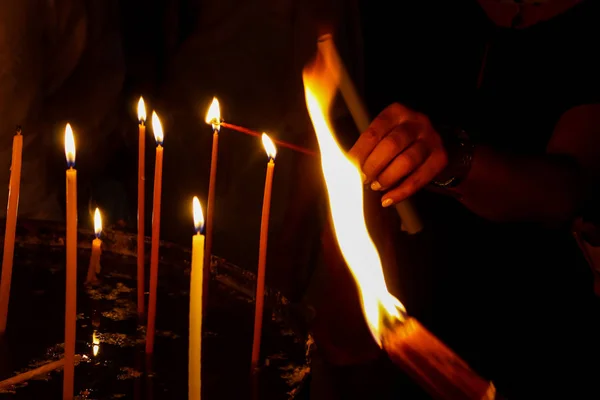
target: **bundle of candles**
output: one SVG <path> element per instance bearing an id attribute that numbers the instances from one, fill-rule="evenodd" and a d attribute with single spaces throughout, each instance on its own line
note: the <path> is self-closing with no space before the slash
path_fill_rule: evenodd
<path id="1" fill-rule="evenodd" d="M 307 106 L 318 139 L 322 164 L 336 236 L 344 257 L 356 280 L 362 298 L 364 314 L 376 342 L 388 352 L 392 360 L 410 373 L 436 397 L 451 399 L 491 399 L 495 395 L 493 385 L 477 376 L 468 366 L 416 321 L 408 317 L 401 303 L 387 291 L 379 257 L 366 228 L 363 212 L 362 183 L 359 170 L 346 156 L 336 142 L 327 117 L 330 103 L 337 88 L 329 86 L 336 82 L 341 89 L 351 87 L 349 82 L 340 86 L 338 71 L 333 71 L 330 62 L 327 67 L 306 69 L 304 76 Z M 190 399 L 201 399 L 201 358 L 203 309 L 211 258 L 219 134 L 222 127 L 228 128 L 259 136 L 256 132 L 234 125 L 224 123 L 221 119 L 219 103 L 215 97 L 208 110 L 205 122 L 212 127 L 213 139 L 206 218 L 197 196 L 192 199 L 193 220 L 196 234 L 192 238 L 190 293 L 188 382 Z M 139 317 L 147 316 L 145 351 L 150 356 L 154 350 L 158 280 L 164 132 L 157 112 L 152 112 L 152 128 L 156 142 L 156 151 L 152 213 L 148 314 L 144 304 L 145 287 L 144 236 L 145 159 L 146 107 L 141 97 L 138 103 L 139 161 L 138 166 L 137 309 Z M 72 128 L 68 123 L 65 128 L 66 180 L 66 281 L 64 362 L 63 399 L 73 399 L 74 383 L 77 280 L 77 174 L 75 167 L 76 146 Z M 269 213 L 276 152 L 275 144 L 312 155 L 316 152 L 281 141 L 274 141 L 263 132 L 261 138 L 268 157 L 261 221 L 253 340 L 251 364 L 253 374 L 259 367 L 260 346 L 262 327 Z M 0 293 L 0 333 L 6 329 L 17 216 L 23 137 L 19 128 L 14 138 Z M 95 235 L 86 282 L 93 284 L 100 269 L 102 224 L 100 211 L 96 209 L 94 221 Z"/>

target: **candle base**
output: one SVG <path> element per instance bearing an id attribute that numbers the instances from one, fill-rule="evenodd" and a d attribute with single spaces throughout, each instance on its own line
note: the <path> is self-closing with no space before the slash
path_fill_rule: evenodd
<path id="1" fill-rule="evenodd" d="M 404 322 L 391 325 L 383 329 L 383 347 L 394 364 L 400 367 L 430 394 L 434 399 L 447 400 L 500 400 L 493 383 L 482 378 L 468 366 L 465 362 L 424 327 L 415 318 L 409 318 Z"/>

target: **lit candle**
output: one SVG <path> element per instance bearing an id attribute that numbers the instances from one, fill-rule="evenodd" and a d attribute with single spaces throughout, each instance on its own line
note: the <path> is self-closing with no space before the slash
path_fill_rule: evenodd
<path id="1" fill-rule="evenodd" d="M 272 141 L 267 135 L 263 133 L 262 140 L 269 159 L 267 166 L 261 222 L 259 252 L 255 306 L 254 335 L 253 339 L 252 360 L 252 370 L 254 371 L 258 366 L 260 351 L 262 325 L 264 302 L 264 289 L 267 249 L 268 233 L 268 224 L 269 220 L 271 196 L 273 175 L 274 171 L 274 161 L 276 154 L 276 149 Z"/>
<path id="2" fill-rule="evenodd" d="M 157 292 L 160 231 L 160 216 L 161 202 L 162 182 L 163 144 L 164 136 L 162 126 L 156 112 L 152 113 L 152 126 L 157 145 L 156 150 L 153 203 L 152 226 L 151 249 L 150 282 L 150 290 L 148 310 L 148 318 L 146 340 L 146 353 L 149 354 L 153 353 L 155 331 Z"/>
<path id="3" fill-rule="evenodd" d="M 137 248 L 137 306 L 138 316 L 143 316 L 144 312 L 144 304 L 145 282 L 144 272 L 145 250 L 145 135 L 146 129 L 145 125 L 146 117 L 146 110 L 143 98 L 140 97 L 137 110 L 139 123 L 138 127 L 139 133 L 138 168 L 138 225 Z"/>
<path id="4" fill-rule="evenodd" d="M 193 197 L 193 209 L 194 225 L 196 233 L 193 237 L 190 288 L 189 357 L 189 366 L 188 370 L 189 376 L 189 400 L 199 400 L 201 397 L 201 351 L 203 308 L 202 310 L 204 250 L 205 237 L 200 233 L 204 224 L 204 220 L 200 203 L 197 197 Z"/>
<path id="5" fill-rule="evenodd" d="M 6 328 L 11 284 L 15 237 L 20 187 L 21 166 L 23 139 L 20 127 L 17 127 L 16 133 L 13 139 L 13 145 L 11 171 L 9 186 L 9 192 L 7 205 L 5 234 L 3 259 L 2 266 L 2 273 L 0 285 L 0 334 L 5 332 Z"/>
<path id="6" fill-rule="evenodd" d="M 95 238 L 92 243 L 92 249 L 88 272 L 86 279 L 86 284 L 92 284 L 97 282 L 97 278 L 96 274 L 100 272 L 100 266 L 101 248 L 102 242 L 100 238 L 102 230 L 102 220 L 100 212 L 96 207 L 94 217 L 94 224 Z"/>
<path id="7" fill-rule="evenodd" d="M 204 255 L 204 265 L 205 265 L 203 281 L 205 286 L 204 295 L 206 297 L 208 292 L 207 287 L 210 271 L 212 248 L 212 242 L 213 222 L 216 180 L 218 153 L 218 144 L 221 118 L 219 101 L 214 98 L 207 112 L 205 120 L 206 124 L 211 124 L 213 131 L 213 136 L 211 160 L 207 205 L 206 214 L 206 228 L 205 233 L 206 239 L 206 243 Z"/>
<path id="8" fill-rule="evenodd" d="M 92 342 L 92 346 L 93 356 L 95 357 L 98 355 L 99 351 L 100 340 L 96 334 L 96 331 L 93 332 Z"/>
<path id="9" fill-rule="evenodd" d="M 70 124 L 67 124 L 65 131 L 65 151 L 68 168 L 66 172 L 66 292 L 65 321 L 65 338 L 64 349 L 65 359 L 63 387 L 63 400 L 73 400 L 74 382 L 75 345 L 76 337 L 77 263 L 77 173 L 74 167 L 75 163 L 75 143 L 73 133 Z"/>

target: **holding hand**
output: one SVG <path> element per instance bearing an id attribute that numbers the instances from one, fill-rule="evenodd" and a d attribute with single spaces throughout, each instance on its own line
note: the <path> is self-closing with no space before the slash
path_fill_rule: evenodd
<path id="1" fill-rule="evenodd" d="M 372 122 L 368 129 L 362 134 L 349 152 L 350 156 L 356 160 L 364 174 L 364 183 L 371 183 L 371 189 L 386 192 L 382 198 L 382 206 L 386 207 L 404 200 L 432 181 L 446 166 L 448 162 L 448 156 L 441 139 L 426 116 L 395 102 L 382 111 Z"/>

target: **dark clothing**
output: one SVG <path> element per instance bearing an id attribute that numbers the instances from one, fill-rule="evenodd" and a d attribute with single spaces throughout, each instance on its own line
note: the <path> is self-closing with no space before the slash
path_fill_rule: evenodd
<path id="1" fill-rule="evenodd" d="M 412 263 L 400 264 L 401 275 L 411 279 L 400 284 L 406 288 L 403 299 L 409 312 L 419 318 L 485 376 L 495 381 L 500 391 L 510 398 L 543 398 L 545 394 L 568 394 L 568 398 L 598 398 L 594 382 L 600 368 L 598 346 L 599 305 L 592 292 L 592 276 L 567 228 L 549 229 L 534 223 L 493 223 L 478 217 L 452 198 L 423 192 L 416 199 L 426 226 L 419 249 L 399 243 L 399 251 Z M 394 101 L 405 103 L 427 114 L 433 119 L 465 127 L 474 140 L 514 154 L 543 155 L 560 115 L 576 105 L 600 102 L 600 64 L 594 60 L 600 34 L 600 4 L 588 0 L 558 17 L 522 30 L 495 28 L 475 2 L 444 2 L 431 13 L 431 4 L 394 5 L 402 9 L 383 13 L 371 2 L 365 2 L 366 59 L 368 99 L 375 112 Z M 386 59 L 387 55 L 395 53 L 397 60 Z M 483 71 L 479 89 L 478 80 L 483 63 Z M 412 242 L 420 239 L 403 238 Z"/>

